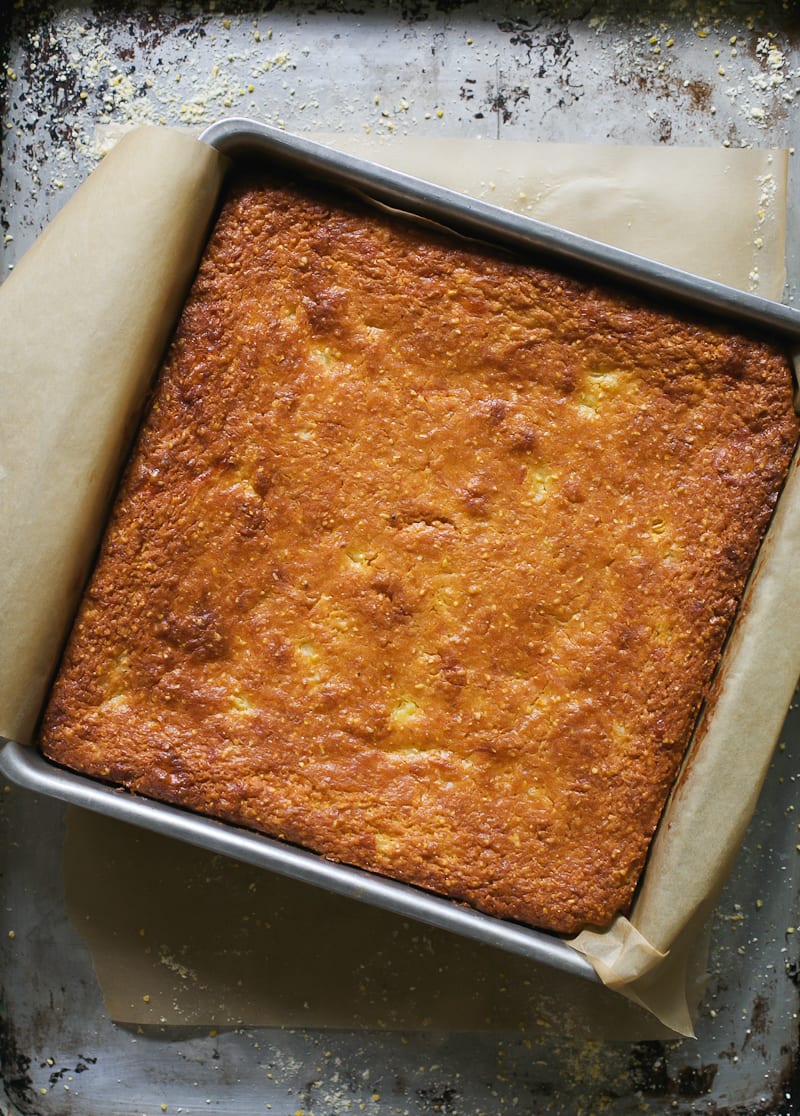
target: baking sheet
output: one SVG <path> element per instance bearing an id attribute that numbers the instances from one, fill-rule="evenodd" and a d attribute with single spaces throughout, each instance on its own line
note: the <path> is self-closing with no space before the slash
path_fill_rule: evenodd
<path id="1" fill-rule="evenodd" d="M 406 138 L 486 140 L 497 135 L 526 147 L 538 140 L 642 145 L 799 146 L 798 115 L 786 102 L 798 64 L 797 18 L 777 1 L 756 7 L 723 0 L 710 20 L 674 1 L 653 10 L 626 4 L 554 6 L 523 12 L 508 5 L 376 5 L 360 16 L 329 0 L 313 6 L 192 7 L 182 4 L 134 10 L 26 0 L 8 31 L 6 59 L 18 77 L 5 90 L 0 221 L 12 240 L 0 246 L 3 275 L 87 173 L 95 156 L 98 123 L 213 121 L 231 110 L 224 102 L 293 130 L 370 131 L 385 150 Z M 5 897 L 0 916 L 0 966 L 5 1014 L 0 1092 L 11 1111 L 102 1116 L 174 1111 L 249 1116 L 258 1111 L 344 1113 L 350 1111 L 464 1114 L 614 1112 L 614 1116 L 789 1113 L 797 1104 L 797 957 L 798 866 L 795 815 L 800 716 L 792 713 L 735 873 L 715 911 L 710 985 L 698 1022 L 698 1041 L 603 1044 L 571 1038 L 568 1022 L 512 1034 L 389 1033 L 307 1028 L 131 1028 L 110 1023 L 86 950 L 64 913 L 62 863 L 64 806 L 16 788 L 0 797 L 0 863 Z M 795 156 L 790 173 L 789 292 L 798 290 L 800 174 Z M 213 893 L 195 908 L 199 917 L 214 917 Z M 780 67 L 774 75 L 761 42 L 769 43 Z M 104 857 L 98 847 L 87 862 L 88 872 Z"/>
<path id="2" fill-rule="evenodd" d="M 719 299 L 721 296 L 723 305 L 729 302 L 738 309 L 758 314 L 764 313 L 765 309 L 759 299 L 736 296 L 732 298 L 727 292 L 719 292 L 707 287 L 703 296 Z M 782 314 L 770 307 L 766 307 L 767 318 L 771 315 L 779 326 L 793 327 L 792 315 Z M 477 229 L 481 229 L 486 216 L 479 207 L 472 206 L 468 214 L 469 220 L 478 219 Z M 568 238 L 561 243 L 566 243 L 569 251 L 574 253 L 577 249 L 588 250 L 586 246 Z M 645 265 L 644 271 L 648 279 L 654 278 L 658 282 L 663 282 L 663 275 Z M 676 283 L 679 288 L 682 282 L 681 277 L 667 276 L 669 280 Z M 408 196 L 409 185 L 404 183 L 401 200 Z M 396 185 L 396 180 L 389 180 L 389 186 L 392 191 Z M 389 200 L 395 200 L 395 194 L 389 193 Z M 587 247 L 590 255 L 594 250 L 591 245 Z M 234 130 L 242 126 L 233 124 Z M 620 260 L 623 265 L 629 261 Z M 430 200 L 428 194 L 426 201 Z"/>

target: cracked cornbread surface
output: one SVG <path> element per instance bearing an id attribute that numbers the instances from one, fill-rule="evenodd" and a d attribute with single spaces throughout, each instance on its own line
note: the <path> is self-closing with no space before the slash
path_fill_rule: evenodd
<path id="1" fill-rule="evenodd" d="M 694 322 L 309 188 L 262 178 L 232 184 L 159 379 L 42 725 L 42 748 L 58 762 L 149 795 L 287 839 L 328 856 L 437 891 L 495 914 L 564 933 L 607 923 L 627 908 L 798 436 L 788 360 L 768 345 Z"/>

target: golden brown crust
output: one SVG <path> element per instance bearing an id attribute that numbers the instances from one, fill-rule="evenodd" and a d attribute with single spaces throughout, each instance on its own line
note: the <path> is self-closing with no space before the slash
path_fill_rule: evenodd
<path id="1" fill-rule="evenodd" d="M 465 900 L 488 912 L 568 933 L 626 910 L 798 435 L 787 359 L 767 345 L 690 321 L 337 201 L 279 183 L 234 186 L 206 253 L 134 455 L 44 721 L 42 747 L 57 761 L 134 789 L 306 845 L 324 854 Z"/>

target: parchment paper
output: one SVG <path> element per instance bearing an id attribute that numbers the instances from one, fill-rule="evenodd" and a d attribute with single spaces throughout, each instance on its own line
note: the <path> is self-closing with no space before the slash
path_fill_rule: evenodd
<path id="1" fill-rule="evenodd" d="M 555 970 L 361 903 L 82 811 L 72 809 L 69 816 L 70 907 L 74 921 L 90 950 L 112 1019 L 134 1025 L 333 1027 L 359 1029 L 522 1032 L 533 1037 L 540 1029 L 561 1038 L 566 1046 L 577 1039 L 671 1037 L 671 1032 L 642 1010 L 603 986 L 563 975 Z"/>
<path id="2" fill-rule="evenodd" d="M 692 1034 L 693 989 L 687 988 L 693 965 L 692 944 L 696 933 L 709 917 L 752 816 L 800 672 L 800 626 L 797 622 L 800 584 L 800 461 L 796 456 L 766 541 L 762 548 L 720 671 L 680 777 L 656 834 L 639 894 L 629 920 L 620 917 L 607 933 L 583 932 L 573 945 L 591 959 L 604 981 L 655 1012 L 661 1020 L 681 1034 Z M 674 993 L 686 987 L 686 998 Z"/>
<path id="3" fill-rule="evenodd" d="M 41 236 L 0 288 L 0 505 L 3 514 L 0 547 L 0 735 L 28 743 L 95 547 L 122 455 L 148 385 L 168 339 L 195 268 L 220 187 L 223 160 L 213 150 L 187 137 L 148 127 L 125 138 L 115 158 L 104 161 Z"/>
<path id="4" fill-rule="evenodd" d="M 338 148 L 586 236 L 726 284 L 780 301 L 785 281 L 786 182 L 788 167 L 787 152 L 737 149 L 558 144 L 481 140 L 357 137 L 319 135 L 319 139 Z"/>
<path id="5" fill-rule="evenodd" d="M 2 365 L 5 394 L 14 399 L 17 454 L 4 459 L 13 497 L 6 538 L 13 540 L 14 564 L 0 583 L 1 600 L 22 648 L 29 645 L 27 666 L 16 665 L 13 640 L 0 649 L 0 728 L 16 737 L 29 733 L 63 629 L 65 613 L 86 563 L 86 536 L 92 538 L 135 404 L 164 345 L 173 315 L 157 313 L 167 291 L 178 305 L 216 197 L 221 169 L 217 161 L 185 135 L 150 128 L 119 145 L 0 292 L 0 321 L 19 336 Z M 575 945 L 591 957 L 602 979 L 657 1015 L 659 1024 L 628 1007 L 639 1038 L 691 1032 L 691 1008 L 699 993 L 697 936 L 743 833 L 800 667 L 800 632 L 787 632 L 780 656 L 763 657 L 765 638 L 759 625 L 794 615 L 786 600 L 797 600 L 799 586 L 790 559 L 800 520 L 793 491 L 784 499 L 766 564 L 733 645 L 738 653 L 722 677 L 700 756 L 692 761 L 655 845 L 644 888 L 630 921 L 620 919 L 608 934 L 581 935 Z M 682 152 L 672 160 L 663 149 L 560 149 L 482 142 L 479 150 L 436 141 L 436 146 L 405 143 L 369 152 L 380 160 L 495 200 L 551 219 L 627 248 L 634 223 L 648 228 L 647 251 L 662 260 L 774 296 L 782 292 L 786 154 L 748 151 Z M 223 1024 L 232 1018 L 228 1000 L 209 981 L 195 1004 L 174 1000 L 174 969 L 158 963 L 173 981 L 142 993 L 129 942 L 105 923 L 108 933 L 90 938 L 112 1018 L 177 1023 Z M 104 921 L 88 915 L 86 882 L 105 911 L 109 892 L 108 821 L 79 814 L 83 840 L 72 826 L 67 846 L 69 898 L 81 932 Z M 337 934 L 343 901 L 315 893 L 311 937 L 290 936 L 286 966 L 303 964 L 304 951 Z M 676 255 L 681 214 L 674 200 L 680 181 L 691 181 L 692 214 L 725 212 L 725 221 L 708 236 L 691 234 L 688 257 Z M 263 998 L 233 1010 L 239 1023 L 296 1022 L 298 1008 L 267 979 Z M 258 937 L 223 952 L 242 961 L 237 987 L 251 982 L 263 942 Z M 147 893 L 155 898 L 153 865 L 185 854 L 175 843 L 147 836 L 163 845 L 140 864 Z M 57 498 L 42 499 L 43 465 L 74 461 Z M 340 996 L 319 998 L 315 1022 L 343 1026 Z M 55 305 L 60 328 L 36 346 L 38 317 L 47 303 Z M 272 880 L 288 892 L 281 924 L 298 926 L 297 887 Z M 130 345 L 142 354 L 127 373 L 101 374 Z M 608 992 L 547 974 L 579 1000 Z M 109 380 L 120 387 L 122 405 L 94 404 Z M 578 178 L 561 180 L 553 168 L 563 156 Z M 90 453 L 73 432 L 86 426 L 94 435 Z M 218 880 L 215 876 L 201 901 L 214 909 Z M 103 293 L 92 306 L 83 304 L 86 284 Z M 174 914 L 202 956 L 196 929 Z M 760 702 L 752 720 L 740 720 L 756 692 Z M 149 297 L 129 301 L 143 274 Z M 650 228 L 665 214 L 659 251 Z M 175 196 L 201 201 L 189 216 Z M 229 876 L 243 879 L 239 866 L 218 862 Z M 148 192 L 147 181 L 166 174 L 169 181 Z M 453 954 L 452 938 L 443 934 L 442 957 Z M 465 1018 L 462 1004 L 456 1004 L 449 1026 Z M 412 1010 L 402 1025 L 426 1025 Z M 140 156 L 145 147 L 158 152 L 151 165 Z M 369 912 L 358 905 L 359 918 L 391 918 Z M 646 182 L 634 202 L 630 189 L 636 181 Z M 192 969 L 192 958 L 184 949 L 179 965 Z M 46 562 L 29 561 L 41 547 L 47 552 Z M 730 724 L 744 724 L 745 735 L 731 734 Z M 124 346 L 114 326 L 127 323 Z M 707 851 L 695 876 L 698 848 Z M 584 1006 L 583 1018 L 603 1015 Z M 475 956 L 463 960 L 474 976 Z M 707 841 L 712 825 L 721 842 Z M 161 886 L 175 893 L 175 877 Z M 48 283 L 46 301 L 36 282 Z M 585 223 L 592 209 L 599 224 Z M 86 827 L 99 839 L 87 842 Z M 732 754 L 737 777 L 730 779 Z"/>

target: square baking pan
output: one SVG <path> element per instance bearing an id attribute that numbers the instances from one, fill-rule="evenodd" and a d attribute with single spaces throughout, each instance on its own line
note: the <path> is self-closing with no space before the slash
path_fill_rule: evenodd
<path id="1" fill-rule="evenodd" d="M 659 302 L 665 301 L 730 319 L 737 324 L 782 338 L 796 357 L 800 350 L 800 313 L 788 307 L 706 280 L 564 231 L 249 120 L 229 118 L 209 127 L 200 138 L 237 162 L 261 158 L 366 197 L 377 204 L 437 223 L 461 234 L 503 246 L 546 263 L 636 288 Z M 0 769 L 7 779 L 29 789 L 339 893 L 543 963 L 588 980 L 598 980 L 590 963 L 557 936 L 477 912 L 453 901 L 359 869 L 328 861 L 307 850 L 169 805 L 143 798 L 63 769 L 47 761 L 37 750 L 8 740 L 0 752 Z"/>

